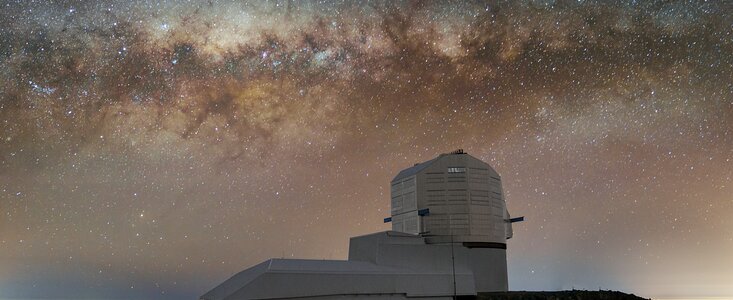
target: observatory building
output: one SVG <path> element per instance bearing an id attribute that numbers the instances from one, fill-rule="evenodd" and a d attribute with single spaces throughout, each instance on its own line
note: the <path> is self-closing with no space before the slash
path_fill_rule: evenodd
<path id="1" fill-rule="evenodd" d="M 240 272 L 200 297 L 201 300 L 268 299 L 340 299 L 357 297 L 362 299 L 446 299 L 458 295 L 475 295 L 479 292 L 508 291 L 506 253 L 506 240 L 512 237 L 511 223 L 524 218 L 511 219 L 507 211 L 499 175 L 492 167 L 459 149 L 403 170 L 397 174 L 391 182 L 391 216 L 383 220 L 392 224 L 392 230 L 350 238 L 348 260 L 271 259 Z"/>

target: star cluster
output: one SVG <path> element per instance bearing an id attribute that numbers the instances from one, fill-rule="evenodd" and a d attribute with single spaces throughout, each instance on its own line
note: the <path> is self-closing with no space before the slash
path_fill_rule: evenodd
<path id="1" fill-rule="evenodd" d="M 611 3 L 605 1 L 343 2 L 134 1 L 54 2 L 20 1 L 3 3 L 0 18 L 0 298 L 50 297 L 193 298 L 240 270 L 269 257 L 344 259 L 348 237 L 389 228 L 380 221 L 389 214 L 389 179 L 402 169 L 459 147 L 491 164 L 502 176 L 510 213 L 528 218 L 515 226 L 515 237 L 508 243 L 510 290 L 617 289 L 648 296 L 717 296 L 733 294 L 733 180 L 733 8 L 726 2 L 627 1 Z"/>

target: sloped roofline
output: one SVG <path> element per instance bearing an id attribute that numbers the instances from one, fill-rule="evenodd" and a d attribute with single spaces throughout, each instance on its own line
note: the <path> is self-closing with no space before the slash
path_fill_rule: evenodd
<path id="1" fill-rule="evenodd" d="M 484 162 L 472 156 L 460 149 L 457 150 L 449 153 L 442 153 L 437 157 L 427 161 L 417 164 L 412 167 L 403 170 L 398 173 L 391 181 L 393 183 L 395 182 L 416 174 L 428 167 L 441 158 L 445 156 L 452 155 L 467 155 L 482 162 Z"/>
<path id="2" fill-rule="evenodd" d="M 429 166 L 443 156 L 443 154 L 441 154 L 441 155 L 428 161 L 414 165 L 413 167 L 408 168 L 401 171 L 393 178 L 391 182 L 395 182 L 403 179 L 410 176 L 414 175 L 418 173 Z"/>

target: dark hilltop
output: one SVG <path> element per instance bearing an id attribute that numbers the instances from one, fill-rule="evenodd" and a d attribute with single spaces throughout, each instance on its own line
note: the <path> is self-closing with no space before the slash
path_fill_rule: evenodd
<path id="1" fill-rule="evenodd" d="M 602 290 L 598 291 L 576 290 L 572 290 L 570 291 L 516 291 L 506 292 L 484 293 L 480 293 L 475 297 L 469 297 L 478 300 L 543 300 L 547 299 L 552 300 L 637 300 L 648 299 L 642 297 L 617 291 L 606 291 Z"/>

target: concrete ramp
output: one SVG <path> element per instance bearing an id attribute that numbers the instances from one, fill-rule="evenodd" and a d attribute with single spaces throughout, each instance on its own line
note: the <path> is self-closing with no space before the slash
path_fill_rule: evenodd
<path id="1" fill-rule="evenodd" d="M 235 275 L 201 297 L 202 300 L 267 299 L 289 299 L 293 298 L 328 299 L 350 298 L 357 296 L 372 299 L 410 299 L 428 298 L 435 299 L 453 296 L 453 272 L 418 272 L 411 270 L 377 265 L 369 262 L 359 261 L 312 260 L 292 259 L 271 259 Z M 456 295 L 476 295 L 473 273 L 470 270 L 462 269 L 456 271 Z"/>

